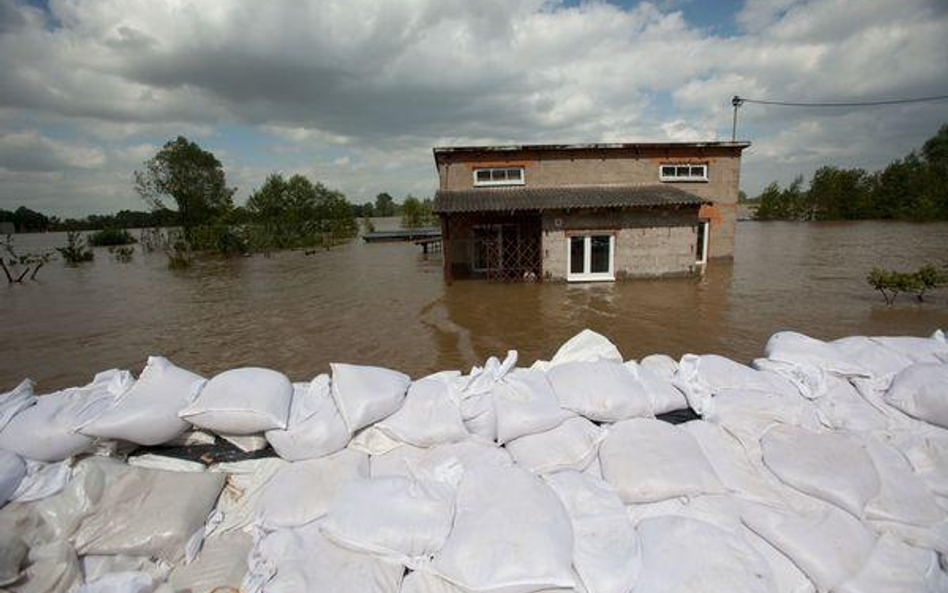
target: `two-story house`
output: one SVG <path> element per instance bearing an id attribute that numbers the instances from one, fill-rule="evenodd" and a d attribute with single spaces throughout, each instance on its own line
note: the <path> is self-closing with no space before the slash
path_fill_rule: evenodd
<path id="1" fill-rule="evenodd" d="M 445 280 L 472 277 L 508 280 L 540 279 L 578 281 L 609 281 L 622 278 L 701 274 L 709 258 L 733 256 L 741 154 L 749 142 L 699 142 L 691 143 L 652 143 L 441 147 L 433 148 L 440 183 L 434 199 L 434 210 L 441 218 Z"/>

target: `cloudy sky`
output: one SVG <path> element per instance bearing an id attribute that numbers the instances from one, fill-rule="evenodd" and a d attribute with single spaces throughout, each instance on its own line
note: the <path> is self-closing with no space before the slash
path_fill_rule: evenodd
<path id="1" fill-rule="evenodd" d="M 0 209 L 22 205 L 65 216 L 144 208 L 131 186 L 132 171 L 168 139 L 182 133 L 219 155 L 241 202 L 271 171 L 300 172 L 346 192 L 353 202 L 369 201 L 379 192 L 430 196 L 436 182 L 430 147 L 450 144 L 728 139 L 731 131 L 730 96 L 807 101 L 870 100 L 948 94 L 948 2 L 941 0 L 676 0 L 652 2 L 543 0 L 0 0 Z M 743 188 L 753 196 L 770 180 L 786 181 L 821 164 L 876 168 L 920 145 L 948 116 L 948 102 L 854 110 L 812 110 L 749 106 L 742 109 L 739 136 L 754 142 L 743 163 Z"/>

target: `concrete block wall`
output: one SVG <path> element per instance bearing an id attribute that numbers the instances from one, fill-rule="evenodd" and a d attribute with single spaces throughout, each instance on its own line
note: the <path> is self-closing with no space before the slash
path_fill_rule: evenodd
<path id="1" fill-rule="evenodd" d="M 695 263 L 695 248 L 697 241 L 696 225 L 699 221 L 697 209 L 661 209 L 657 210 L 632 210 L 589 212 L 552 212 L 544 214 L 542 229 L 543 278 L 550 280 L 566 280 L 568 272 L 568 242 L 571 235 L 579 233 L 598 232 L 615 235 L 615 271 L 617 279 L 691 275 L 703 271 Z"/>

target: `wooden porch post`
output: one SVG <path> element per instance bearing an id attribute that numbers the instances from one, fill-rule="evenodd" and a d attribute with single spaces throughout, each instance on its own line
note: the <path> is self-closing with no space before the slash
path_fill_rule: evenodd
<path id="1" fill-rule="evenodd" d="M 441 227 L 442 235 L 441 239 L 442 245 L 443 271 L 443 276 L 445 284 L 451 284 L 453 280 L 450 244 L 450 215 L 446 214 L 442 214 L 441 219 Z"/>

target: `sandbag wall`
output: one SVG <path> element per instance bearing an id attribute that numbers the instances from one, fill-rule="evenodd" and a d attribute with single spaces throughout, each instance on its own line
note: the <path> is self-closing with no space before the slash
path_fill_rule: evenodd
<path id="1" fill-rule="evenodd" d="M 295 383 L 273 370 L 243 367 L 206 379 L 155 356 L 136 378 L 120 369 L 100 373 L 87 385 L 37 397 L 29 380 L 0 397 L 0 591 L 145 593 L 190 591 L 415 593 L 573 591 L 593 593 L 692 592 L 948 592 L 948 341 L 940 330 L 931 337 L 851 337 L 828 343 L 788 331 L 773 335 L 760 359 L 747 366 L 717 355 L 651 356 L 628 362 L 607 338 L 586 330 L 564 344 L 552 359 L 519 366 L 514 350 L 466 373 L 448 371 L 415 380 L 389 369 L 339 364 L 307 383 Z M 252 453 L 237 461 L 172 454 L 222 441 Z M 688 409 L 697 419 L 676 425 L 661 418 Z"/>

